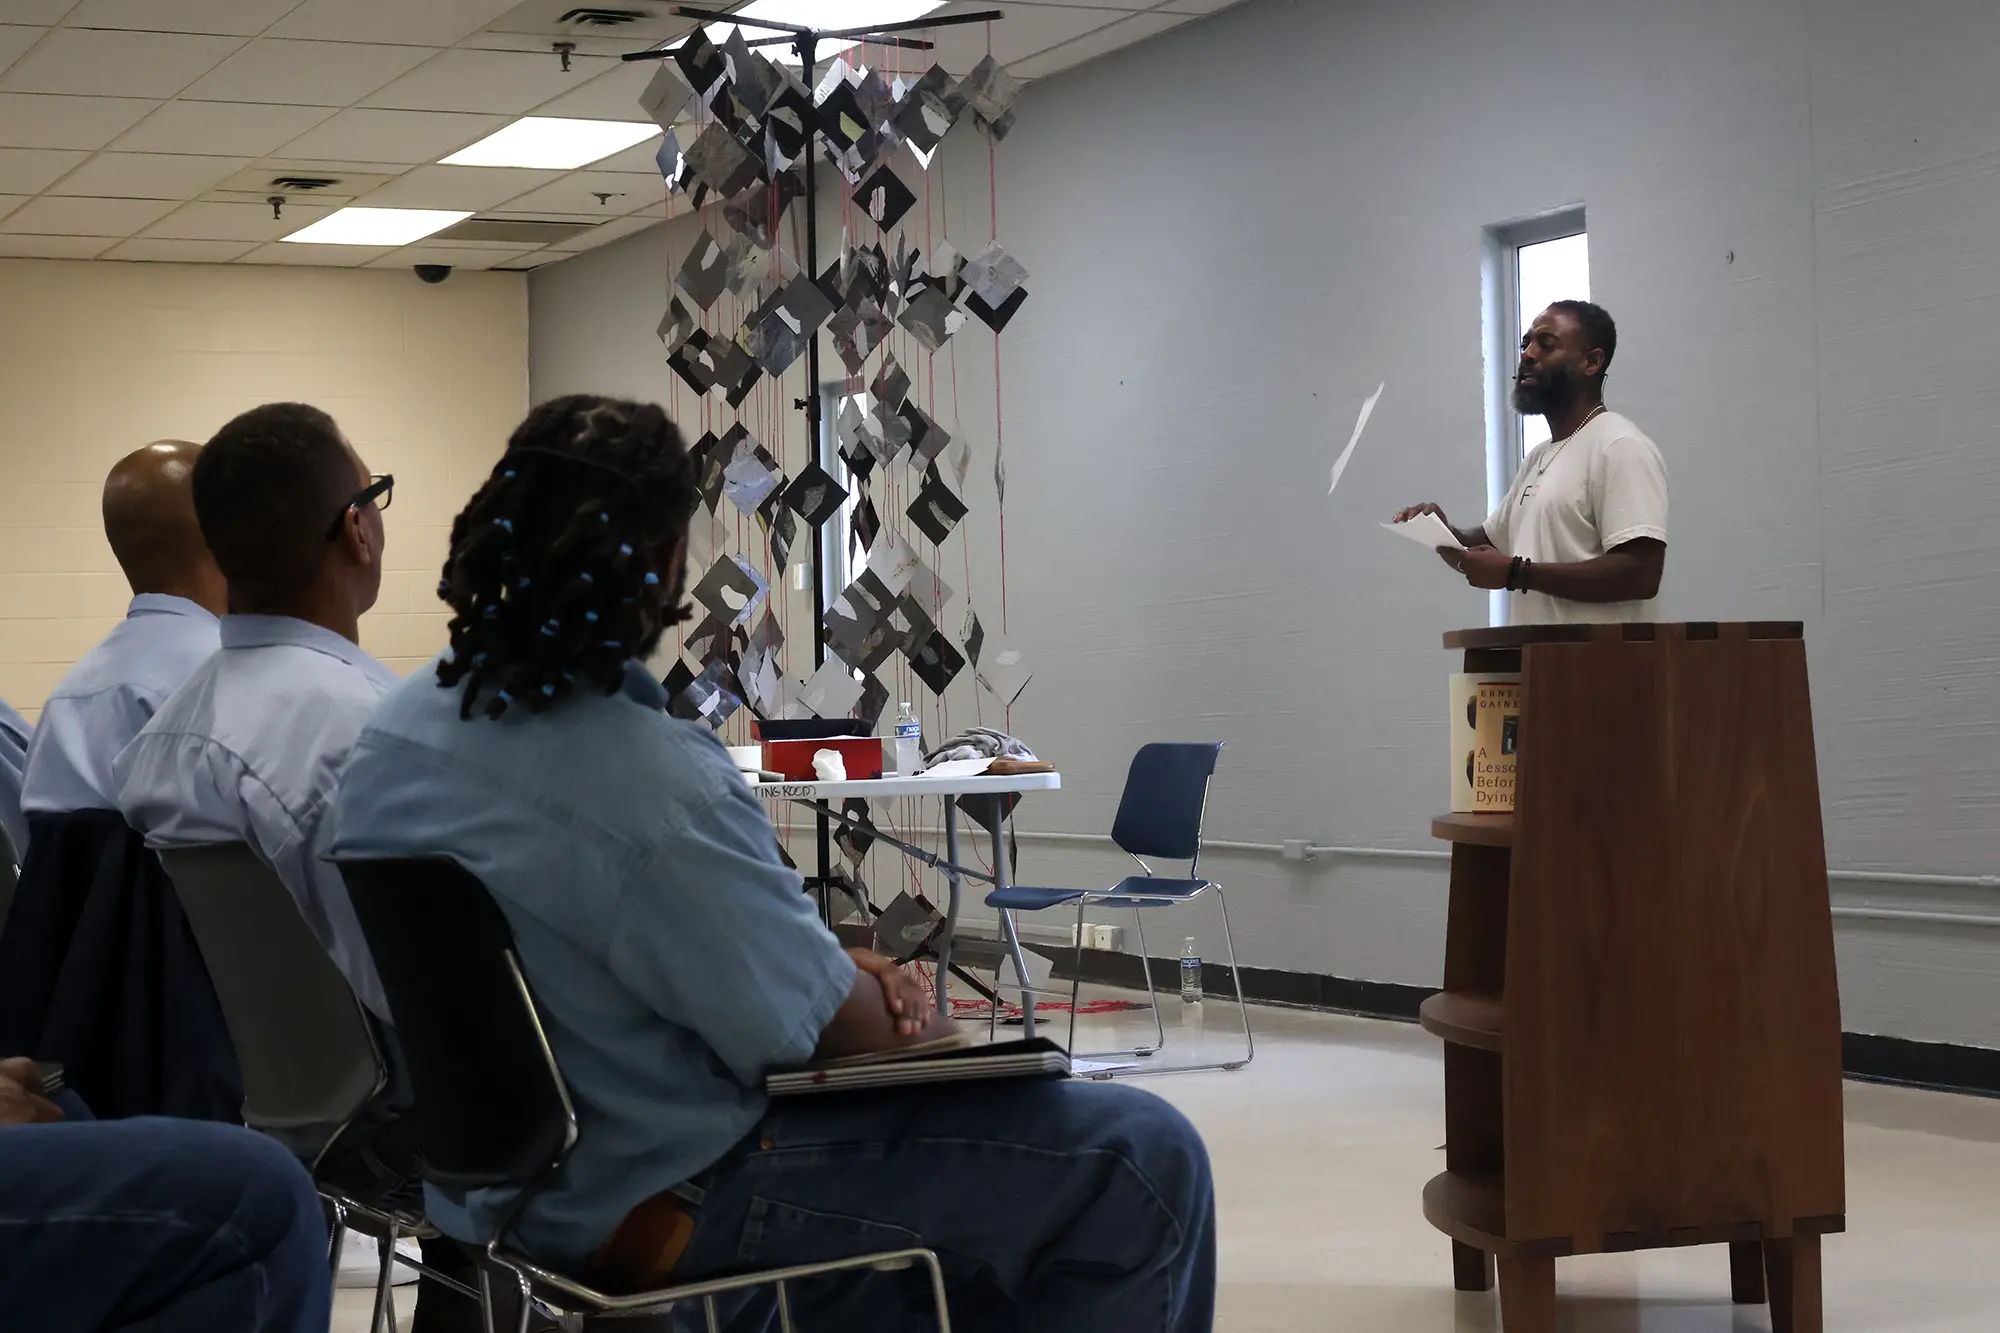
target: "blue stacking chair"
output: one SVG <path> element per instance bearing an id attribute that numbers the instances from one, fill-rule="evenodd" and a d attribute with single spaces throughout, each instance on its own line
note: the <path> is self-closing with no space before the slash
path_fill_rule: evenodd
<path id="1" fill-rule="evenodd" d="M 1120 1073 L 1160 1073 L 1242 1068 L 1254 1058 L 1254 1046 L 1222 886 L 1199 876 L 1203 818 L 1208 791 L 1223 745 L 1216 743 L 1154 743 L 1141 748 L 1132 761 L 1111 836 L 1115 844 L 1137 862 L 1142 871 L 1105 890 L 1012 886 L 990 893 L 986 904 L 1002 911 L 1042 911 L 1075 903 L 1077 910 L 1076 954 L 1071 991 L 1070 1049 L 1074 1052 L 1077 1010 L 1080 998 L 1084 911 L 1092 905 L 1132 909 L 1157 1034 L 1153 1046 L 1087 1054 L 1078 1058 L 1130 1055 L 1150 1058 L 1165 1046 L 1165 1030 L 1145 944 L 1144 911 L 1183 906 L 1212 891 L 1221 910 L 1228 964 L 1244 1029 L 1245 1052 L 1241 1060 L 1159 1066 L 1150 1064 Z M 1189 863 L 1186 877 L 1158 876 L 1145 857 Z M 1023 977 L 1025 1004 L 1034 1002 Z"/>

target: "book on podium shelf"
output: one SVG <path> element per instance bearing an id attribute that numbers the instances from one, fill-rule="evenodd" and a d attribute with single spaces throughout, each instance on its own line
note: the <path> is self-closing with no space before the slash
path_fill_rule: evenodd
<path id="1" fill-rule="evenodd" d="M 1071 1073 L 1068 1052 L 1046 1037 L 976 1046 L 963 1032 L 955 1032 L 950 1036 L 902 1048 L 834 1059 L 798 1070 L 768 1075 L 765 1089 L 770 1096 L 800 1095 L 935 1083 L 1026 1077 L 1067 1077 Z"/>
<path id="2" fill-rule="evenodd" d="M 1522 685 L 1519 673 L 1458 673 L 1451 677 L 1451 812 L 1493 814 L 1512 812 L 1514 805 L 1515 778 Z"/>

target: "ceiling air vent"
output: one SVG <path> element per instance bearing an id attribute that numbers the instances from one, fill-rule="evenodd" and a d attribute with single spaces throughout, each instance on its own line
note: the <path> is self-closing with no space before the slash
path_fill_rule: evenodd
<path id="1" fill-rule="evenodd" d="M 289 192 L 308 193 L 323 191 L 341 183 L 338 178 L 320 176 L 287 175 L 273 178 L 270 183 L 271 187 L 277 190 Z"/>
<path id="2" fill-rule="evenodd" d="M 589 6 L 571 9 L 560 16 L 559 22 L 577 27 L 606 28 L 622 27 L 654 17 L 650 12 L 625 9 Z"/>
<path id="3" fill-rule="evenodd" d="M 475 217 L 438 232 L 426 239 L 441 242 L 516 242 L 525 245 L 546 245 L 586 233 L 597 224 Z"/>

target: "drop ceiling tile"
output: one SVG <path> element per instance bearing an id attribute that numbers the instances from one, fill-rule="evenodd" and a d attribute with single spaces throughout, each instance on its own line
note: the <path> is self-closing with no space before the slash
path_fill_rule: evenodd
<path id="1" fill-rule="evenodd" d="M 505 116 L 354 108 L 342 111 L 285 146 L 285 156 L 295 159 L 417 164 L 433 163 L 505 125 Z"/>
<path id="2" fill-rule="evenodd" d="M 253 156 L 268 155 L 334 114 L 327 108 L 282 106 L 181 100 L 165 104 L 117 141 L 115 148 L 124 151 Z"/>
<path id="3" fill-rule="evenodd" d="M 506 201 L 505 207 L 508 212 L 556 213 L 593 217 L 622 216 L 647 207 L 658 207 L 666 198 L 666 186 L 658 173 L 616 173 L 586 170 L 574 172 L 554 183 Z M 599 191 L 613 196 L 602 202 L 596 197 Z"/>
<path id="4" fill-rule="evenodd" d="M 83 0 L 67 15 L 66 26 L 103 29 L 134 29 L 154 32 L 197 33 L 249 36 L 258 34 L 296 5 L 297 0 Z"/>
<path id="5" fill-rule="evenodd" d="M 17 23 L 51 25 L 61 20 L 77 0 L 8 0 L 7 11 L 9 20 Z"/>
<path id="6" fill-rule="evenodd" d="M 248 102 L 347 107 L 422 63 L 429 52 L 413 47 L 261 38 L 244 46 L 187 90 L 189 98 L 231 102 Z"/>
<path id="7" fill-rule="evenodd" d="M 1161 5 L 1158 12 L 1182 14 L 1193 16 L 1203 16 L 1215 13 L 1242 3 L 1242 0 L 1169 0 L 1168 4 Z"/>
<path id="8" fill-rule="evenodd" d="M 251 165 L 247 158 L 107 152 L 96 155 L 50 190 L 51 195 L 130 199 L 157 199 L 181 202 L 204 192 L 233 173 Z"/>
<path id="9" fill-rule="evenodd" d="M 158 262 L 220 263 L 235 259 L 255 246 L 255 242 L 151 239 L 140 238 L 123 242 L 103 254 L 102 258 L 112 260 Z"/>
<path id="10" fill-rule="evenodd" d="M 242 44 L 239 37 L 67 28 L 59 28 L 11 67 L 0 81 L 0 91 L 113 96 L 172 97 L 208 71 Z"/>
<path id="11" fill-rule="evenodd" d="M 158 104 L 154 100 L 125 97 L 89 97 L 0 92 L 0 143 L 19 148 L 99 149 L 135 124 Z"/>
<path id="12" fill-rule="evenodd" d="M 276 243 L 262 246 L 241 257 L 236 262 L 258 264 L 340 267 L 358 267 L 389 253 L 389 248 L 301 243 Z"/>
<path id="13" fill-rule="evenodd" d="M 370 192 L 363 201 L 368 206 L 479 210 L 493 207 L 558 180 L 564 174 L 558 171 L 430 165 L 417 167 Z"/>
<path id="14" fill-rule="evenodd" d="M 656 136 L 588 166 L 588 170 L 605 172 L 645 174 L 658 177 L 657 157 L 661 144 L 661 138 Z M 696 133 L 684 125 L 678 132 L 683 150 L 693 139 Z"/>
<path id="15" fill-rule="evenodd" d="M 650 118 L 639 106 L 639 96 L 658 67 L 652 62 L 622 62 L 535 108 L 535 114 L 556 117 L 642 121 Z"/>
<path id="16" fill-rule="evenodd" d="M 665 220 L 662 216 L 644 215 L 634 215 L 603 222 L 587 232 L 549 246 L 550 252 L 571 253 L 594 248 L 659 225 Z"/>
<path id="17" fill-rule="evenodd" d="M 44 196 L 16 210 L 0 223 L 0 231 L 49 235 L 118 236 L 128 235 L 158 220 L 175 207 L 171 201 L 139 199 L 67 198 Z"/>
<path id="18" fill-rule="evenodd" d="M 21 235 L 0 233 L 0 256 L 67 259 L 92 259 L 119 241 L 117 237 L 96 237 L 53 235 Z"/>
<path id="19" fill-rule="evenodd" d="M 3 218 L 21 205 L 27 202 L 31 196 L 10 194 L 0 194 L 0 218 Z"/>
<path id="20" fill-rule="evenodd" d="M 453 45 L 509 10 L 512 0 L 375 0 L 307 0 L 271 30 L 271 35 L 357 42 L 366 42 L 443 47 Z"/>
<path id="21" fill-rule="evenodd" d="M 361 100 L 369 107 L 423 110 L 479 111 L 520 114 L 572 90 L 607 68 L 611 62 L 574 57 L 571 72 L 563 72 L 559 58 L 551 51 L 534 54 L 480 50 L 453 50 L 440 53 L 421 66 Z"/>
<path id="22" fill-rule="evenodd" d="M 697 26 L 695 21 L 673 16 L 671 0 L 606 0 L 604 7 L 640 13 L 647 16 L 612 29 L 579 29 L 577 24 L 561 22 L 562 16 L 576 8 L 579 0 L 525 0 L 491 23 L 482 37 L 529 34 L 550 39 L 559 38 L 588 42 L 592 32 L 608 35 L 598 39 L 624 41 L 625 49 L 683 35 Z M 704 6 L 713 10 L 727 10 L 733 6 L 725 1 Z"/>
<path id="23" fill-rule="evenodd" d="M 0 71 L 4 71 L 44 34 L 45 28 L 11 24 L 0 24 Z"/>
<path id="24" fill-rule="evenodd" d="M 370 267 L 389 268 L 429 264 L 441 264 L 469 270 L 484 270 L 512 262 L 528 252 L 518 245 L 507 248 L 496 248 L 465 246 L 427 245 L 419 244 L 401 249 L 370 263 Z"/>
<path id="25" fill-rule="evenodd" d="M 1116 23 L 1144 5 L 1112 5 L 1096 4 L 1058 7 L 1034 7 L 1006 6 L 1006 18 L 991 25 L 990 49 L 993 55 L 1013 73 L 1018 62 Z M 979 24 L 937 30 L 923 35 L 936 42 L 934 52 L 917 54 L 925 63 L 940 63 L 955 74 L 962 75 L 986 55 L 990 46 L 987 25 Z"/>
<path id="26" fill-rule="evenodd" d="M 281 218 L 273 218 L 271 208 L 266 204 L 200 201 L 184 205 L 144 230 L 147 238 L 245 241 L 274 241 L 333 211 L 326 206 L 287 204 Z"/>
<path id="27" fill-rule="evenodd" d="M 88 157 L 83 151 L 15 148 L 0 148 L 0 192 L 31 194 L 38 193 Z"/>

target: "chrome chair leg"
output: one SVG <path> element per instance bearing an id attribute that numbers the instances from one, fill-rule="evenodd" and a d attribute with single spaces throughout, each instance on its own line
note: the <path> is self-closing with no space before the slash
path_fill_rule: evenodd
<path id="1" fill-rule="evenodd" d="M 1080 1003 L 1080 991 L 1083 954 L 1084 901 L 1079 898 L 1076 917 L 1069 1031 L 1065 1048 L 1073 1057 L 1076 1051 L 1076 1036 Z"/>
<path id="2" fill-rule="evenodd" d="M 1255 1052 L 1253 1036 L 1243 991 L 1241 974 L 1233 948 L 1233 931 L 1230 925 L 1224 890 L 1217 884 L 1215 891 L 1223 919 L 1226 947 L 1240 1016 L 1243 1026 L 1246 1047 L 1245 1058 L 1240 1062 L 1223 1064 L 1225 1070 L 1241 1069 L 1253 1061 Z"/>
<path id="3" fill-rule="evenodd" d="M 397 1232 L 394 1227 L 389 1227 L 385 1236 L 377 1238 L 379 1263 L 379 1271 L 374 1309 L 370 1325 L 371 1333 L 383 1333 L 386 1326 L 387 1333 L 397 1333 L 393 1296 L 393 1274 Z"/>
<path id="4" fill-rule="evenodd" d="M 1156 1029 L 1156 1041 L 1151 1051 L 1139 1051 L 1134 1054 L 1148 1055 L 1157 1054 L 1165 1045 L 1163 1017 L 1157 992 L 1152 980 L 1150 966 L 1150 956 L 1145 943 L 1143 910 L 1134 906 L 1135 927 L 1141 946 L 1140 952 L 1142 967 L 1146 977 L 1149 997 Z"/>
<path id="5" fill-rule="evenodd" d="M 708 1333 L 722 1333 L 714 1298 L 710 1296 L 703 1299 L 703 1305 L 705 1313 Z"/>
<path id="6" fill-rule="evenodd" d="M 332 1277 L 337 1281 L 345 1241 L 347 1209 L 343 1203 L 322 1195 L 322 1200 L 331 1215 L 328 1244 L 329 1269 Z"/>
<path id="7" fill-rule="evenodd" d="M 786 1284 L 781 1281 L 776 1284 L 776 1303 L 781 1333 L 796 1333 L 796 1326 L 791 1316 L 790 1303 Z"/>
<path id="8" fill-rule="evenodd" d="M 516 1273 L 515 1277 L 520 1297 L 520 1305 L 515 1333 L 529 1333 L 534 1308 L 533 1289 L 530 1280 L 524 1275 Z"/>
<path id="9" fill-rule="evenodd" d="M 478 1272 L 478 1294 L 482 1325 L 484 1333 L 499 1333 L 495 1328 L 490 1269 L 486 1263 L 480 1262 Z"/>

